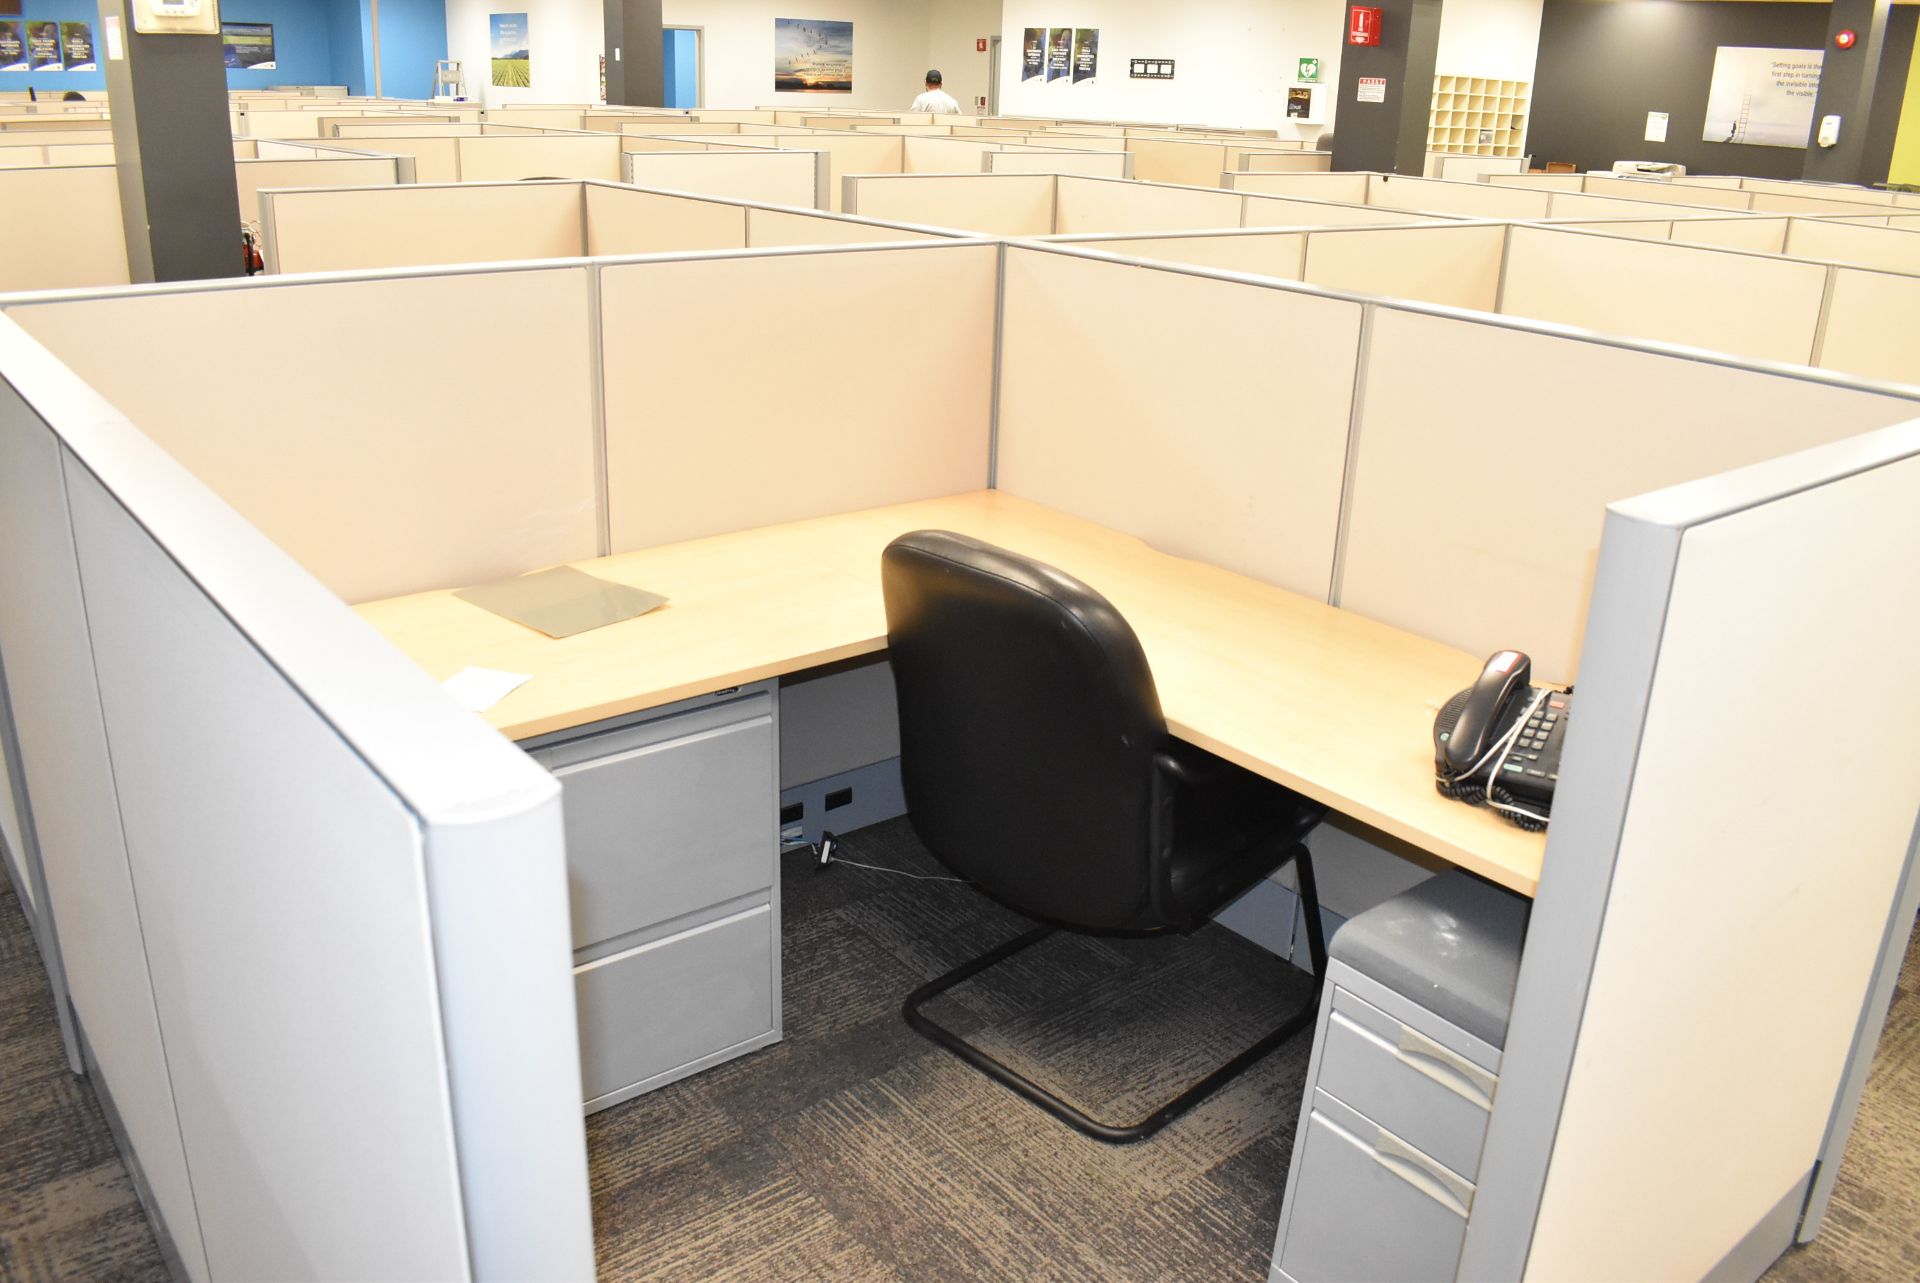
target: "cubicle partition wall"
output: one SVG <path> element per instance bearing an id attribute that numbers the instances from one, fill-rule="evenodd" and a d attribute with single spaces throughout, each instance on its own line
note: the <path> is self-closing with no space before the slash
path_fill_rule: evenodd
<path id="1" fill-rule="evenodd" d="M 827 209 L 832 205 L 829 155 L 823 151 L 730 148 L 682 152 L 624 151 L 622 157 L 622 181 L 636 186 L 673 190 L 805 208 Z"/>
<path id="2" fill-rule="evenodd" d="M 269 275 L 682 251 L 951 239 L 964 234 L 903 226 L 800 209 L 602 183 L 563 181 L 394 186 L 356 189 L 293 189 L 264 193 L 261 247 Z"/>
<path id="3" fill-rule="evenodd" d="M 1608 919 L 1607 949 L 1570 960 L 1559 935 L 1529 956 L 1510 1046 L 1525 1081 L 1495 1100 L 1489 1212 L 1469 1220 L 1469 1246 L 1506 1278 L 1573 1258 L 1642 1265 L 1638 1243 L 1589 1244 L 1565 1211 L 1585 1191 L 1608 1210 L 1646 1201 L 1614 1179 L 1614 1155 L 1660 1151 L 1667 1183 L 1750 1170 L 1657 1266 L 1732 1248 L 1780 1196 L 1758 1186 L 1811 1170 L 1844 1071 L 1877 1037 L 1866 981 L 1890 947 L 1892 879 L 1913 832 L 1914 692 L 1822 721 L 1825 769 L 1877 718 L 1885 773 L 1848 823 L 1848 870 L 1802 919 L 1803 857 L 1832 808 L 1818 792 L 1772 790 L 1763 702 L 1733 728 L 1699 701 L 1795 681 L 1805 649 L 1775 636 L 1841 618 L 1852 646 L 1897 656 L 1920 610 L 1909 589 L 1884 613 L 1835 547 L 1913 547 L 1920 481 L 1909 467 L 1857 506 L 1868 525 L 1844 529 L 1753 500 L 1767 538 L 1677 576 L 1668 615 L 1622 602 L 1606 502 L 1913 418 L 1920 402 L 1899 390 L 1482 315 L 1044 246 L 959 240 L 850 249 L 713 254 L 196 286 L 10 301 L 0 322 L 0 520 L 13 595 L 0 602 L 0 648 L 24 770 L 17 777 L 79 1021 L 190 1277 L 586 1277 L 592 1272 L 561 829 L 552 782 L 352 617 L 343 603 L 478 582 L 547 565 L 992 485 L 1193 559 L 1196 578 L 1238 571 L 1457 647 L 1462 684 L 1494 648 L 1531 650 L 1543 677 L 1581 677 L 1585 720 L 1569 744 L 1568 805 L 1604 822 L 1555 824 L 1538 884 L 1454 855 L 1540 898 L 1541 914 Z M 1744 853 L 1705 827 L 1628 828 L 1601 879 L 1580 848 L 1623 831 L 1605 817 L 1701 802 L 1691 768 L 1728 754 L 1701 816 L 1767 825 L 1764 887 L 1715 901 L 1714 936 L 1739 946 L 1702 975 L 1742 965 L 1764 932 L 1782 960 L 1820 951 L 1821 1019 L 1786 1057 L 1755 1060 L 1722 1032 L 1712 1057 L 1741 1054 L 1742 1091 L 1712 1100 L 1711 1059 L 1627 1088 L 1619 1077 L 1652 1047 L 1678 1064 L 1703 1023 L 1696 999 L 1644 993 L 1694 965 L 1698 920 L 1672 916 L 1745 874 Z M 1316 834 L 1326 903 L 1336 916 L 1424 875 L 1386 853 L 1406 831 L 1392 816 L 1362 812 Z M 1430 772 L 1432 705 L 1378 710 L 1406 731 L 1397 754 L 1330 741 L 1287 783 L 1327 798 L 1368 774 Z M 765 610 L 802 632 L 851 610 L 885 634 L 870 566 L 807 575 L 768 568 Z M 263 437 L 253 400 L 200 396 L 221 337 L 243 335 L 262 384 L 301 387 Z M 1608 674 L 1671 641 L 1686 677 L 1634 693 Z M 705 591 L 695 544 L 655 588 L 691 604 Z M 863 371 L 810 402 L 819 369 L 851 349 Z M 1690 770 L 1630 770 L 1656 742 Z M 1714 1117 L 1693 1132 L 1667 1128 L 1687 1104 Z M 1682 1096 L 1659 1110 L 1619 1107 L 1659 1089 Z M 1645 716 L 1629 743 L 1609 739 L 1612 719 Z M 1711 623 L 1753 607 L 1769 614 L 1752 628 Z M 665 611 L 660 646 L 689 645 Z M 311 380 L 352 360 L 355 380 Z M 1270 379 L 1193 376 L 1255 367 Z M 1239 684 L 1229 669 L 1179 680 Z M 1553 1067 L 1579 1036 L 1572 1076 Z"/>

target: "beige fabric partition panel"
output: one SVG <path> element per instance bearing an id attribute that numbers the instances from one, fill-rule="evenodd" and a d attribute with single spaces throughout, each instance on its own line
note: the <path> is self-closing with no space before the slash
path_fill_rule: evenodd
<path id="1" fill-rule="evenodd" d="M 365 158 L 320 158 L 293 160 L 257 160 L 236 162 L 237 185 L 242 219 L 250 222 L 259 220 L 259 191 L 270 188 L 345 187 L 395 184 L 397 180 L 396 162 L 390 158 L 369 157 Z"/>
<path id="2" fill-rule="evenodd" d="M 1491 312 L 1498 303 L 1507 226 L 1498 224 L 1463 224 L 1448 226 L 1317 231 L 1308 237 L 1303 277 L 1307 283 L 1342 290 L 1388 296 Z"/>
<path id="3" fill-rule="evenodd" d="M 747 245 L 752 248 L 852 244 L 864 244 L 947 239 L 939 233 L 882 225 L 843 216 L 819 215 L 751 207 L 747 211 Z"/>
<path id="4" fill-rule="evenodd" d="M 1850 268 L 1836 269 L 1818 363 L 1826 369 L 1920 386 L 1920 341 L 1916 341 L 1914 318 L 1920 315 L 1920 277 Z"/>
<path id="5" fill-rule="evenodd" d="M 1691 345 L 1736 355 L 1799 364 L 1810 362 L 1826 283 L 1826 268 L 1789 259 L 1516 225 L 1510 230 L 1501 312 L 1556 322 L 1618 334 Z"/>
<path id="6" fill-rule="evenodd" d="M 1783 253 L 1790 220 L 1750 215 L 1735 219 L 1705 218 L 1676 218 L 1671 225 L 1670 239 L 1674 242 L 1766 253 Z"/>
<path id="7" fill-rule="evenodd" d="M 1230 167 L 1225 144 L 1131 138 L 1126 148 L 1135 155 L 1135 178 L 1148 181 L 1208 187 L 1220 187 L 1223 173 Z"/>
<path id="8" fill-rule="evenodd" d="M 1747 192 L 1734 189 L 1600 175 L 1588 175 L 1582 188 L 1588 194 L 1679 205 L 1694 205 L 1745 211 L 1750 207 L 1751 197 Z"/>
<path id="9" fill-rule="evenodd" d="M 282 274 L 579 256 L 587 251 L 582 238 L 581 187 L 575 184 L 507 185 L 434 187 L 406 185 L 380 188 L 269 192 L 261 198 L 270 213 L 266 253 L 272 269 Z"/>
<path id="10" fill-rule="evenodd" d="M 957 176 L 856 176 L 846 185 L 852 194 L 848 212 L 867 218 L 1009 236 L 1044 235 L 1055 231 L 1055 179 L 1052 175 Z"/>
<path id="11" fill-rule="evenodd" d="M 746 246 L 746 210 L 742 206 L 629 188 L 585 185 L 587 239 L 586 254 L 598 256 L 626 255 L 695 250 L 738 249 Z"/>
<path id="12" fill-rule="evenodd" d="M 1102 237 L 1054 238 L 1057 243 L 1073 244 L 1080 248 L 1160 261 L 1293 280 L 1300 280 L 1307 236 L 1299 232 L 1234 232 L 1156 237 Z"/>
<path id="13" fill-rule="evenodd" d="M 1298 173 L 1246 173 L 1230 175 L 1228 186 L 1235 191 L 1362 205 L 1368 203 L 1369 175 L 1362 173 L 1302 174 Z"/>
<path id="14" fill-rule="evenodd" d="M 1239 159 L 1241 172 L 1290 174 L 1299 173 L 1326 173 L 1331 171 L 1332 153 L 1302 150 L 1290 152 L 1267 152 L 1245 153 Z"/>
<path id="15" fill-rule="evenodd" d="M 482 126 L 475 122 L 425 122 L 409 120 L 387 120 L 361 118 L 330 122 L 330 127 L 324 136 L 342 141 L 373 138 L 416 137 L 444 138 L 478 136 L 482 134 Z"/>
<path id="16" fill-rule="evenodd" d="M 1863 200 L 1849 200 L 1841 196 L 1819 197 L 1763 191 L 1753 191 L 1751 209 L 1759 212 L 1816 214 L 1867 214 L 1887 212 L 1886 205 Z"/>
<path id="17" fill-rule="evenodd" d="M 994 149 L 992 144 L 938 137 L 903 137 L 902 173 L 977 173 L 983 170 L 983 157 Z"/>
<path id="18" fill-rule="evenodd" d="M 816 152 L 768 151 L 762 152 L 635 153 L 627 162 L 630 182 L 643 187 L 672 190 L 811 209 L 826 194 L 818 191 L 818 164 Z"/>
<path id="19" fill-rule="evenodd" d="M 1095 180 L 1067 176 L 1059 178 L 1053 229 L 1061 234 L 1109 232 L 1143 232 L 1240 227 L 1243 201 L 1236 195 L 1226 191 Z"/>
<path id="20" fill-rule="evenodd" d="M 1551 193 L 1548 216 L 1555 219 L 1582 218 L 1680 218 L 1699 211 L 1699 207 L 1667 204 L 1644 200 L 1630 200 L 1607 196 L 1597 196 L 1574 192 L 1556 192 Z"/>
<path id="21" fill-rule="evenodd" d="M 458 139 L 454 137 L 428 137 L 414 135 L 403 137 L 382 137 L 377 142 L 367 139 L 364 149 L 411 157 L 415 166 L 415 181 L 421 183 L 453 183 L 461 180 Z M 280 184 L 286 186 L 303 186 L 311 184 Z"/>
<path id="22" fill-rule="evenodd" d="M 1606 503 L 1912 418 L 1920 406 L 1901 398 L 1487 323 L 1381 308 L 1372 326 L 1340 587 L 1340 605 L 1480 655 L 1511 646 L 1534 657 L 1536 681 L 1574 680 Z M 1437 478 L 1472 478 L 1469 492 Z"/>
<path id="23" fill-rule="evenodd" d="M 1374 175 L 1369 178 L 1366 203 L 1373 206 L 1413 211 L 1443 213 L 1485 218 L 1543 218 L 1547 216 L 1550 202 L 1549 194 L 1489 186 L 1484 184 L 1387 175 Z"/>
<path id="24" fill-rule="evenodd" d="M 1271 196 L 1247 195 L 1244 199 L 1242 225 L 1248 227 L 1288 227 L 1405 225 L 1439 220 L 1448 216 L 1426 215 L 1388 208 Z"/>
<path id="25" fill-rule="evenodd" d="M 1907 274 L 1920 274 L 1920 236 L 1906 229 L 1863 227 L 1823 220 L 1795 219 L 1789 222 L 1784 251 L 1797 257 L 1830 260 Z M 1920 336 L 1912 336 L 1916 347 L 1920 347 Z"/>
<path id="26" fill-rule="evenodd" d="M 116 170 L 113 166 L 0 169 L 0 247 L 0 293 L 5 291 L 127 284 L 130 279 Z"/>
<path id="27" fill-rule="evenodd" d="M 984 488 L 987 484 L 999 247 L 975 244 L 610 265 L 601 274 L 610 527 L 615 552 L 815 516 Z M 835 325 L 809 324 L 812 300 L 835 299 Z M 666 478 L 712 477 L 712 485 L 675 486 Z"/>
<path id="28" fill-rule="evenodd" d="M 1130 154 L 1125 152 L 1063 151 L 1012 149 L 989 152 L 984 157 L 985 171 L 989 173 L 1051 173 L 1120 179 L 1134 176 L 1129 171 Z"/>
<path id="29" fill-rule="evenodd" d="M 550 135 L 530 137 L 497 136 L 457 139 L 461 181 L 514 180 L 532 177 L 568 177 L 618 181 L 622 178 L 620 142 L 615 137 Z"/>
<path id="30" fill-rule="evenodd" d="M 841 131 L 828 133 L 772 135 L 765 140 L 783 149 L 826 151 L 829 157 L 829 209 L 841 210 L 843 179 L 846 175 L 895 174 L 903 172 L 904 158 L 904 138 Z"/>
<path id="31" fill-rule="evenodd" d="M 1665 241 L 1673 239 L 1674 224 L 1672 220 L 1659 220 L 1645 221 L 1629 219 L 1608 219 L 1589 222 L 1575 221 L 1558 221 L 1556 225 L 1570 228 L 1600 232 L 1610 235 L 1645 240 Z"/>
<path id="32" fill-rule="evenodd" d="M 1545 174 L 1524 173 L 1520 174 L 1497 174 L 1488 176 L 1484 181 L 1489 185 L 1517 187 L 1562 192 L 1579 193 L 1584 190 L 1584 176 L 1580 174 Z"/>
<path id="33" fill-rule="evenodd" d="M 599 553 L 587 273 L 574 268 L 392 279 L 268 289 L 223 288 L 12 308 L 10 316 L 332 591 L 350 603 L 491 580 Z M 210 396 L 211 388 L 231 387 L 235 353 L 244 353 L 245 391 Z"/>
<path id="34" fill-rule="evenodd" d="M 1141 537 L 1160 551 L 1201 559 L 1322 600 L 1330 587 L 1362 308 L 1359 304 L 1298 291 L 1011 246 L 1007 251 L 997 463 L 998 488 Z M 1204 427 L 1206 448 L 1195 448 Z"/>

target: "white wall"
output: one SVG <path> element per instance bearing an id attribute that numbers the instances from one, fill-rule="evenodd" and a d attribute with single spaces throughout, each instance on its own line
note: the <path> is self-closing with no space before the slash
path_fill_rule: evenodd
<path id="1" fill-rule="evenodd" d="M 515 102 L 585 104 L 599 101 L 599 60 L 604 48 L 604 11 L 600 0 L 446 0 L 448 57 L 462 61 L 469 97 L 492 107 Z M 490 86 L 490 48 L 489 15 L 494 12 L 527 12 L 531 86 L 523 90 Z"/>
<path id="2" fill-rule="evenodd" d="M 1316 137 L 1320 130 L 1311 126 L 1297 131 L 1284 120 L 1285 95 L 1301 56 L 1322 59 L 1321 83 L 1337 86 L 1346 8 L 1342 0 L 1221 0 L 1203 5 L 1173 5 L 1154 0 L 1007 0 L 1003 14 L 1001 109 L 1003 113 L 1277 128 L 1282 137 Z M 1100 69 L 1097 79 L 1079 84 L 1020 80 L 1022 34 L 1025 27 L 1068 24 L 1100 29 Z M 1177 74 L 1172 81 L 1130 80 L 1128 60 L 1139 57 L 1174 58 Z M 1473 5 L 1487 0 L 1448 0 Z"/>
<path id="3" fill-rule="evenodd" d="M 929 7 L 929 30 L 927 67 L 942 70 L 946 90 L 959 101 L 963 114 L 976 114 L 977 100 L 988 94 L 988 68 L 991 54 L 976 51 L 976 40 L 1002 34 L 1002 0 L 931 0 Z"/>
<path id="4" fill-rule="evenodd" d="M 1532 82 L 1536 63 L 1543 4 L 1542 0 L 1448 0 L 1443 6 L 1435 69 L 1437 74 L 1475 76 Z"/>
<path id="5" fill-rule="evenodd" d="M 922 90 L 929 54 L 929 0 L 662 0 L 663 21 L 670 25 L 703 27 L 703 104 L 712 107 L 747 107 L 780 104 L 829 110 L 852 107 L 904 111 Z M 849 94 L 776 93 L 773 89 L 774 19 L 778 17 L 827 19 L 853 22 L 853 92 Z M 590 6 L 597 15 L 601 8 L 596 0 Z"/>

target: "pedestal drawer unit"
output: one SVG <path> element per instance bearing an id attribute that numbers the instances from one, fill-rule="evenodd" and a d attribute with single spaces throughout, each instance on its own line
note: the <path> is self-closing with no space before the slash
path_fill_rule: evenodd
<path id="1" fill-rule="evenodd" d="M 589 1110 L 605 1107 L 776 1040 L 780 1037 L 779 914 L 777 871 L 777 686 L 763 681 L 523 744 L 562 784 L 573 924 L 584 1099 Z"/>
<path id="2" fill-rule="evenodd" d="M 1444 1283 L 1455 1278 L 1494 1095 L 1530 902 L 1458 871 L 1443 874 L 1350 920 L 1333 939 L 1302 1111 L 1270 1273 L 1273 1283 Z"/>

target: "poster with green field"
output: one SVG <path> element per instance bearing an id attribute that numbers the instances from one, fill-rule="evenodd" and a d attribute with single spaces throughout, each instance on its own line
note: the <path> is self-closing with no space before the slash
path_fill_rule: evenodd
<path id="1" fill-rule="evenodd" d="M 531 84 L 527 12 L 514 13 L 495 13 L 490 15 L 491 55 L 491 84 L 498 87 L 529 88 Z"/>

